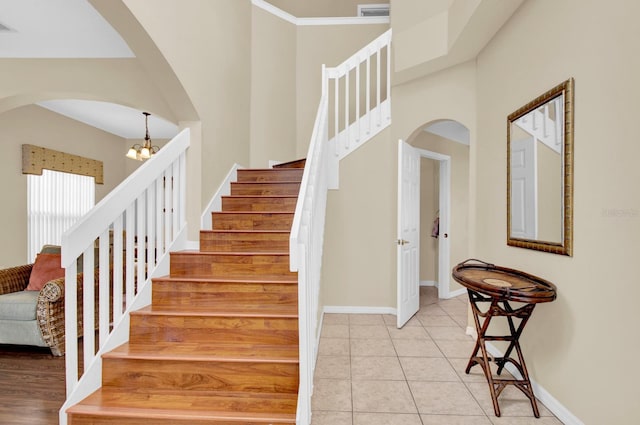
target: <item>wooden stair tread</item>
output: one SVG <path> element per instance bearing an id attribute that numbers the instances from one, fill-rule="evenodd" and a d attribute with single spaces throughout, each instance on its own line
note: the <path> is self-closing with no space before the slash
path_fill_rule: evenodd
<path id="1" fill-rule="evenodd" d="M 101 388 L 78 404 L 69 408 L 66 413 L 73 414 L 114 415 L 123 417 L 136 416 L 149 419 L 166 418 L 186 419 L 201 418 L 212 420 L 219 419 L 254 420 L 274 421 L 295 423 L 295 416 L 297 401 L 297 394 L 275 393 L 264 393 L 228 392 L 220 393 L 203 391 L 186 393 L 181 391 L 152 390 L 138 391 L 128 389 L 120 391 L 113 388 Z"/>
<path id="2" fill-rule="evenodd" d="M 189 250 L 182 250 L 178 251 L 171 252 L 171 255 L 181 254 L 190 255 L 215 256 L 271 256 L 269 255 L 278 256 L 289 256 L 289 250 L 283 251 L 254 251 L 256 252 L 248 251 L 211 251 Z"/>
<path id="3" fill-rule="evenodd" d="M 235 195 L 231 194 L 233 195 L 223 195 L 222 198 L 236 198 L 238 199 L 249 198 L 270 199 L 268 198 L 283 199 L 290 199 L 294 198 L 296 199 L 299 197 L 295 195 Z"/>
<path id="4" fill-rule="evenodd" d="M 211 275 L 199 276 L 172 276 L 167 276 L 155 278 L 152 281 L 163 282 L 186 282 L 207 284 L 226 283 L 235 283 L 240 284 L 244 283 L 251 284 L 261 283 L 268 284 L 286 283 L 295 284 L 298 282 L 297 276 L 267 276 L 261 275 L 249 277 L 229 278 L 231 277 L 212 277 Z"/>
<path id="5" fill-rule="evenodd" d="M 146 344 L 138 343 L 134 344 L 126 343 L 107 353 L 103 354 L 103 358 L 137 358 L 162 360 L 166 359 L 210 362 L 215 361 L 238 362 L 256 361 L 272 363 L 299 363 L 299 353 L 298 346 L 265 345 L 247 344 L 212 344 L 183 342 L 179 344 L 161 342 L 153 344 Z"/>
<path id="6" fill-rule="evenodd" d="M 229 318 L 241 317 L 248 318 L 275 318 L 298 319 L 297 306 L 278 305 L 256 306 L 229 306 L 225 308 L 220 308 L 219 311 L 209 306 L 190 306 L 186 311 L 184 306 L 156 306 L 150 305 L 148 306 L 131 312 L 132 315 L 151 315 L 174 316 L 198 316 Z"/>

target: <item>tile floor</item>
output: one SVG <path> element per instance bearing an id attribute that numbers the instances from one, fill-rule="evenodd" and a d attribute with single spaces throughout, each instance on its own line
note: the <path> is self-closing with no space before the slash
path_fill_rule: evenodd
<path id="1" fill-rule="evenodd" d="M 401 329 L 396 329 L 396 316 L 365 314 L 325 314 L 315 374 L 312 425 L 562 425 L 539 401 L 540 419 L 534 418 L 528 398 L 513 386 L 508 386 L 500 396 L 501 418 L 495 417 L 487 383 L 478 365 L 467 375 L 463 372 L 474 345 L 473 339 L 465 334 L 467 323 L 467 295 L 448 300 L 437 300 L 437 288 L 423 287 L 421 291 L 421 306 L 419 312 Z"/>

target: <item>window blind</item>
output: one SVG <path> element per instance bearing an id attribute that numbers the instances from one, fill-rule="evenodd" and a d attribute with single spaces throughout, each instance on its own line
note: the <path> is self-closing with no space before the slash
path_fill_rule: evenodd
<path id="1" fill-rule="evenodd" d="M 27 175 L 28 203 L 27 207 L 28 215 L 28 261 L 33 262 L 37 254 L 45 244 L 61 245 L 61 235 L 94 206 L 95 202 L 95 181 L 93 177 L 48 170 L 44 169 L 41 175 Z"/>

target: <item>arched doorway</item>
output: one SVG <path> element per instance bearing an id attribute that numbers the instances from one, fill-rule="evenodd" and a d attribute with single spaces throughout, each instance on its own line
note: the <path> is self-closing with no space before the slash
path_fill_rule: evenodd
<path id="1" fill-rule="evenodd" d="M 460 123 L 450 120 L 442 120 L 426 124 L 413 133 L 407 142 L 400 142 L 399 153 L 398 240 L 398 328 L 405 324 L 420 307 L 420 286 L 437 286 L 439 298 L 449 298 L 465 292 L 450 280 L 450 264 L 463 260 L 466 255 L 468 243 L 467 234 L 469 186 L 469 131 Z"/>

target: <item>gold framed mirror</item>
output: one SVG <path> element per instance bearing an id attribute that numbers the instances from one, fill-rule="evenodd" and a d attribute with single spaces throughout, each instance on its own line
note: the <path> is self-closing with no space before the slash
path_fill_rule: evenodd
<path id="1" fill-rule="evenodd" d="M 572 256 L 573 227 L 573 129 L 574 79 L 570 78 L 520 108 L 508 116 L 507 125 L 507 245 Z"/>

